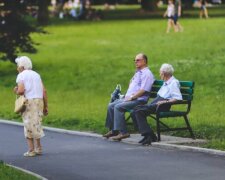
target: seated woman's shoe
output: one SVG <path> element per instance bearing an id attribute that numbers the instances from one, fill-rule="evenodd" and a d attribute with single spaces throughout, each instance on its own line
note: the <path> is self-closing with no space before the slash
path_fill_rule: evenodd
<path id="1" fill-rule="evenodd" d="M 157 136 L 154 134 L 152 136 L 152 142 L 157 142 L 158 140 Z"/>
<path id="2" fill-rule="evenodd" d="M 151 136 L 150 135 L 144 135 L 144 138 L 139 141 L 138 143 L 142 143 L 150 136 L 151 138 L 151 142 L 157 142 L 157 137 L 153 132 Z"/>
<path id="3" fill-rule="evenodd" d="M 137 143 L 142 143 L 146 140 L 147 136 L 145 136 Z"/>
<path id="4" fill-rule="evenodd" d="M 142 145 L 151 145 L 152 141 L 152 140 L 151 136 L 147 136 L 146 138 L 142 143 Z"/>

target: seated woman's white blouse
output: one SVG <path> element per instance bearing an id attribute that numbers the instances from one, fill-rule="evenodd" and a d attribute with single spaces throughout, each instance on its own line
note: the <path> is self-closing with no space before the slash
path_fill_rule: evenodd
<path id="1" fill-rule="evenodd" d="M 24 94 L 27 99 L 42 98 L 43 98 L 43 87 L 41 78 L 39 74 L 32 70 L 25 70 L 18 74 L 16 81 L 17 84 L 20 83 L 24 84 L 25 91 Z"/>
<path id="2" fill-rule="evenodd" d="M 159 96 L 165 99 L 169 99 L 169 100 L 171 99 L 182 100 L 182 95 L 180 91 L 180 85 L 178 80 L 173 76 L 171 77 L 170 78 L 170 79 L 165 82 L 164 83 L 159 90 L 157 94 Z"/>

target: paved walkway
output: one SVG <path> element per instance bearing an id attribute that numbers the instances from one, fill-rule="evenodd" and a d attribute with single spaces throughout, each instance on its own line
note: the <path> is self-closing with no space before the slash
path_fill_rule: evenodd
<path id="1" fill-rule="evenodd" d="M 67 134 L 54 132 L 46 130 L 46 136 L 43 140 L 44 154 L 40 156 L 29 158 L 21 156 L 26 151 L 25 140 L 23 134 L 23 127 L 19 126 L 9 125 L 0 123 L 0 159 L 10 164 L 21 167 L 41 175 L 51 180 L 103 180 L 113 180 L 117 179 L 122 180 L 148 180 L 152 179 L 159 180 L 163 179 L 172 180 L 202 180 L 210 180 L 214 179 L 219 180 L 224 180 L 225 174 L 225 158 L 220 156 L 211 155 L 204 153 L 195 153 L 187 151 L 182 151 L 175 149 L 170 150 L 153 146 L 145 147 L 135 144 L 129 144 L 110 141 L 97 137 L 82 136 L 74 134 Z"/>

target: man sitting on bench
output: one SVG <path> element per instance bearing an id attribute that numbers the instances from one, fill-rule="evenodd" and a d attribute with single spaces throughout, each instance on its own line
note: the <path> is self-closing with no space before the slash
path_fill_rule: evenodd
<path id="1" fill-rule="evenodd" d="M 148 61 L 147 56 L 141 53 L 135 57 L 134 62 L 136 67 L 136 71 L 130 82 L 129 87 L 126 94 L 124 98 L 122 99 L 117 100 L 111 103 L 109 103 L 107 112 L 106 123 L 105 125 L 110 131 L 102 136 L 108 138 L 113 137 L 113 140 L 115 140 L 119 141 L 130 136 L 131 135 L 127 132 L 125 120 L 125 112 L 126 112 L 132 109 L 138 105 L 147 103 L 149 97 L 149 93 L 151 89 L 152 85 L 154 81 L 154 77 L 152 73 L 148 67 Z"/>
<path id="2" fill-rule="evenodd" d="M 164 83 L 157 93 L 157 97 L 149 104 L 145 105 L 140 105 L 135 108 L 131 114 L 131 118 L 132 117 L 134 121 L 136 121 L 138 125 L 139 131 L 144 137 L 139 143 L 142 143 L 142 145 L 150 145 L 152 141 L 153 142 L 157 142 L 157 138 L 153 131 L 150 127 L 147 122 L 147 116 L 153 113 L 155 113 L 158 105 L 164 104 L 166 105 L 159 106 L 162 107 L 161 111 L 169 111 L 171 106 L 171 105 L 164 103 L 173 102 L 174 102 L 178 100 L 182 100 L 182 96 L 180 90 L 180 86 L 179 82 L 173 75 L 174 70 L 171 64 L 163 64 L 160 69 L 160 77 L 164 82 Z"/>

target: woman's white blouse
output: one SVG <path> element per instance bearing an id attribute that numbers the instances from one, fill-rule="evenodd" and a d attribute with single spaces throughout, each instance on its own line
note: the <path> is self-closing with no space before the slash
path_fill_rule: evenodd
<path id="1" fill-rule="evenodd" d="M 24 84 L 25 90 L 24 94 L 27 99 L 42 98 L 43 98 L 43 87 L 41 78 L 39 74 L 32 70 L 25 70 L 18 74 L 16 81 L 17 84 L 20 83 Z"/>

